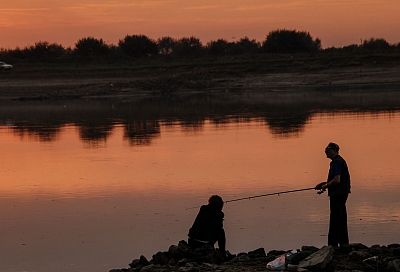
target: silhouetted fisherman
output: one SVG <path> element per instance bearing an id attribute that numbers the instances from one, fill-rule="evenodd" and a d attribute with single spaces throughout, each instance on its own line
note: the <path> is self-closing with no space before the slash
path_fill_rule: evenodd
<path id="1" fill-rule="evenodd" d="M 350 175 L 346 161 L 339 155 L 339 146 L 335 143 L 330 142 L 325 149 L 326 157 L 332 160 L 331 161 L 327 181 L 319 184 L 314 188 L 323 192 L 328 188 L 328 194 L 330 198 L 330 219 L 328 239 L 328 244 L 337 247 L 338 245 L 343 246 L 349 244 L 347 221 L 346 201 L 350 192 Z"/>
<path id="2" fill-rule="evenodd" d="M 221 197 L 217 195 L 214 195 L 209 198 L 208 205 L 201 206 L 200 210 L 194 222 L 192 227 L 190 228 L 188 236 L 189 236 L 188 243 L 191 248 L 197 248 L 202 247 L 205 245 L 210 245 L 213 247 L 216 242 L 218 242 L 219 251 L 225 256 L 225 247 L 226 243 L 225 232 L 223 228 L 223 224 L 224 214 L 222 211 L 224 202 Z"/>

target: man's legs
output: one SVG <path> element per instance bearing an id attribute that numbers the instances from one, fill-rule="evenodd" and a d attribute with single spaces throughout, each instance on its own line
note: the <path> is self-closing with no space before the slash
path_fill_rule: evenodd
<path id="1" fill-rule="evenodd" d="M 350 244 L 349 243 L 348 233 L 347 222 L 347 216 L 346 203 L 348 195 L 346 195 L 340 197 L 339 202 L 340 206 L 339 207 L 339 226 L 338 230 L 339 232 L 338 241 L 340 245 L 341 246 Z"/>
<path id="2" fill-rule="evenodd" d="M 331 197 L 330 198 L 330 219 L 329 226 L 328 241 L 328 245 L 330 245 L 336 247 L 338 246 L 338 233 L 337 229 L 338 225 L 338 211 L 337 213 L 338 207 L 337 202 L 335 198 Z"/>
<path id="3" fill-rule="evenodd" d="M 349 244 L 348 232 L 347 227 L 347 214 L 346 207 L 347 195 L 341 196 L 330 197 L 330 221 L 328 239 L 328 245 L 332 245 L 332 246 L 336 247 L 340 244 L 341 246 Z"/>

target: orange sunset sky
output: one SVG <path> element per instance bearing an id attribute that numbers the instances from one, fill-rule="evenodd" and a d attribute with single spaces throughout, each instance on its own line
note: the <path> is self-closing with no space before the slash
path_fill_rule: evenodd
<path id="1" fill-rule="evenodd" d="M 337 46 L 360 42 L 360 40 L 372 37 L 387 39 L 391 43 L 400 42 L 400 0 L 254 0 L 93 0 L 0 0 L 0 47 L 5 48 L 30 45 L 37 41 L 57 42 L 70 47 L 80 38 L 87 36 L 102 38 L 110 43 L 116 43 L 127 34 L 145 34 L 152 38 L 156 38 L 167 35 L 175 37 L 194 35 L 206 42 L 212 39 L 223 38 L 231 40 L 247 36 L 261 41 L 269 31 L 280 28 L 285 28 L 311 31 L 312 36 L 321 38 L 324 46 Z"/>

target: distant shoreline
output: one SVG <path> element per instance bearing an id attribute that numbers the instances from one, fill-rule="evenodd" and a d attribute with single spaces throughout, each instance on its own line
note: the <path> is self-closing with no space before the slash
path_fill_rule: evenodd
<path id="1" fill-rule="evenodd" d="M 163 100 L 174 98 L 199 97 L 230 97 L 243 98 L 263 96 L 267 102 L 277 96 L 291 94 L 308 94 L 313 93 L 317 96 L 327 93 L 338 93 L 347 94 L 356 93 L 373 94 L 400 91 L 400 54 L 334 55 L 284 55 L 271 56 L 252 56 L 232 58 L 231 57 L 167 61 L 159 60 L 128 62 L 124 64 L 100 63 L 60 64 L 18 63 L 12 71 L 0 71 L 0 101 L 45 101 L 80 100 L 91 101 L 98 100 L 135 101 L 152 98 Z"/>

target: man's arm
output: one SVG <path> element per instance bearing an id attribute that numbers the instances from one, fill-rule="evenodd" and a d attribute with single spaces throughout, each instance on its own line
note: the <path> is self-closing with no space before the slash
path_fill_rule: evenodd
<path id="1" fill-rule="evenodd" d="M 322 184 L 321 188 L 322 190 L 326 190 L 328 187 L 333 185 L 341 183 L 340 182 L 340 175 L 341 174 L 337 175 L 332 179 L 324 184 Z"/>

